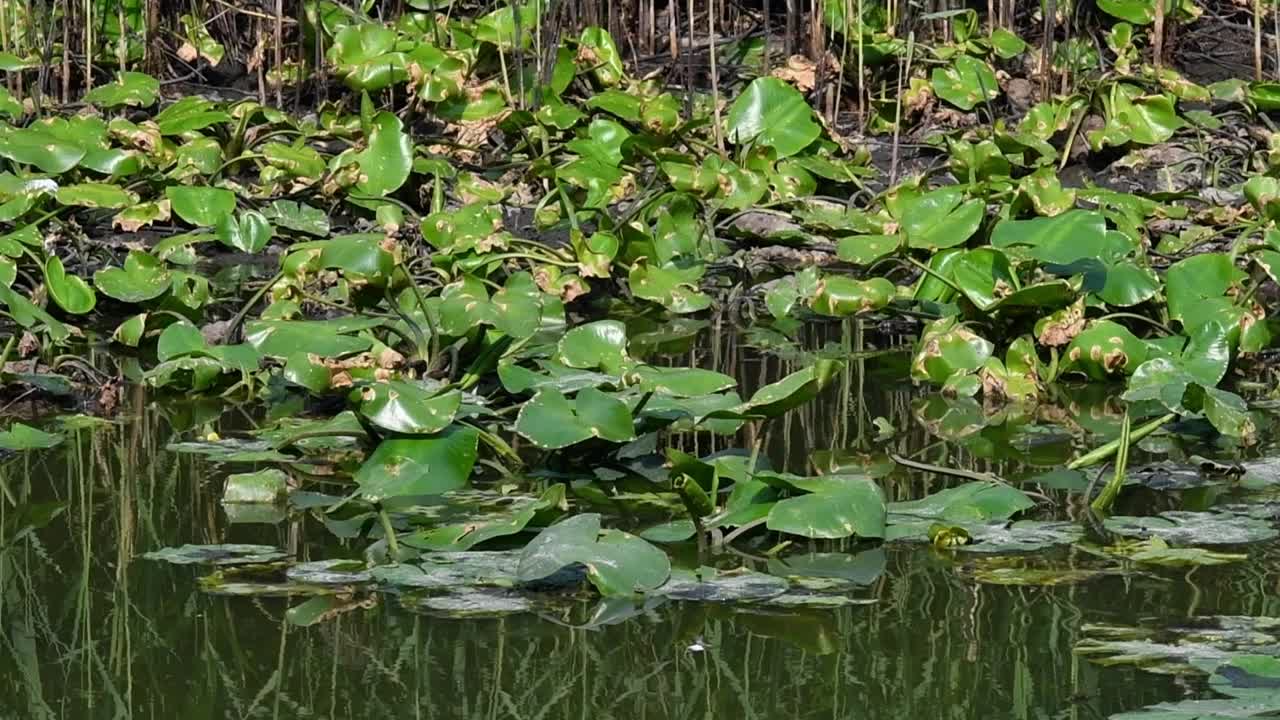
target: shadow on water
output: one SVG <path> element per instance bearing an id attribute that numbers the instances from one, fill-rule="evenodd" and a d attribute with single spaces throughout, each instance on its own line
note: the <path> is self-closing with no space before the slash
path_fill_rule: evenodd
<path id="1" fill-rule="evenodd" d="M 858 597 L 868 603 L 820 611 L 673 603 L 658 605 L 623 622 L 576 630 L 580 617 L 531 614 L 463 621 L 413 613 L 385 594 L 306 629 L 284 622 L 289 598 L 209 596 L 198 589 L 196 569 L 140 559 L 143 552 L 185 543 L 249 542 L 276 545 L 302 560 L 357 554 L 309 514 L 298 514 L 274 523 L 230 524 L 218 500 L 228 467 L 163 449 L 173 439 L 211 430 L 227 435 L 256 422 L 238 409 L 150 399 L 138 388 L 115 425 L 74 430 L 60 449 L 12 456 L 0 463 L 0 667 L 0 716 L 20 718 L 695 718 L 1104 718 L 1112 713 L 1204 692 L 1195 682 L 1087 662 L 1072 653 L 1084 624 L 1171 621 L 1204 614 L 1277 615 L 1273 550 L 1256 550 L 1253 562 L 1220 568 L 1132 574 L 1055 587 L 1010 587 L 975 583 L 964 557 L 896 546 L 883 553 L 884 569 Z M 716 367 L 738 375 L 745 394 L 806 363 L 814 350 L 855 357 L 841 381 L 815 402 L 734 440 L 679 436 L 671 441 L 699 454 L 750 444 L 755 431 L 772 466 L 795 471 L 882 465 L 889 454 L 1011 478 L 1032 477 L 1067 457 L 1080 431 L 1104 438 L 1119 422 L 1103 393 L 1094 404 L 1081 396 L 1029 418 L 1000 417 L 986 409 L 920 397 L 905 378 L 908 355 L 884 351 L 893 338 L 869 341 L 852 325 L 803 328 L 803 349 L 763 333 L 737 333 L 711 326 L 673 337 L 655 330 L 651 361 Z M 956 478 L 893 469 L 881 478 L 890 497 L 918 497 Z M 1048 489 L 1060 515 L 1072 514 L 1068 495 Z"/>

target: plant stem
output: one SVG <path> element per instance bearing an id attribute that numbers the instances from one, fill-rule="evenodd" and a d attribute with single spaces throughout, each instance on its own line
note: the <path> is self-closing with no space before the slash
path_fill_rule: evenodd
<path id="1" fill-rule="evenodd" d="M 1120 446 L 1120 438 L 1109 442 L 1067 464 L 1066 469 L 1078 469 L 1090 466 L 1107 459 L 1112 455 L 1116 453 Z M 1174 413 L 1168 413 L 1132 431 L 1129 436 L 1128 443 L 1135 443 L 1152 434 L 1165 424 L 1172 421 L 1178 416 Z"/>
<path id="2" fill-rule="evenodd" d="M 1127 410 L 1122 421 L 1121 432 L 1117 447 L 1117 460 L 1112 479 L 1108 482 L 1099 495 L 1091 504 L 1091 508 L 1097 512 L 1104 513 L 1109 511 L 1120 491 L 1125 479 L 1129 452 L 1131 445 L 1131 420 Z"/>

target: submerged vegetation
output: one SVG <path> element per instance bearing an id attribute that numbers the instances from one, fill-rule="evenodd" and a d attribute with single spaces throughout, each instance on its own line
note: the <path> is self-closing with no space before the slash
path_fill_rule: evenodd
<path id="1" fill-rule="evenodd" d="M 1276 469 L 1258 460 L 1276 406 L 1273 311 L 1280 284 L 1280 140 L 1267 113 L 1280 108 L 1280 6 L 1155 0 L 941 3 L 925 12 L 911 3 L 831 0 L 777 18 L 779 8 L 639 2 L 623 7 L 534 2 L 479 8 L 444 1 L 274 4 L 120 2 L 0 3 L 0 297 L 5 454 L 42 452 L 112 420 L 130 387 L 239 409 L 253 428 L 222 434 L 208 414 L 167 452 L 203 456 L 227 469 L 221 502 L 228 518 L 278 521 L 290 513 L 315 517 L 352 552 L 305 562 L 273 545 L 230 543 L 141 548 L 146 559 L 215 567 L 198 582 L 208 594 L 297 596 L 288 621 L 308 627 L 361 608 L 376 591 L 395 593 L 408 609 L 452 616 L 547 612 L 587 596 L 604 598 L 587 625 L 613 624 L 664 601 L 845 608 L 885 570 L 882 546 L 927 546 L 978 584 L 1047 586 L 1248 561 L 1248 546 L 1277 538 Z M 868 361 L 898 357 L 897 372 L 930 392 L 910 410 L 915 423 L 990 462 L 980 469 L 943 466 L 891 444 L 904 423 L 876 416 L 854 446 L 776 462 L 764 439 L 822 395 L 857 403 Z M 1234 647 L 1176 659 L 1227 698 L 1204 708 L 1155 707 L 1134 718 L 1278 710 L 1276 654 Z M 747 387 L 730 361 L 695 351 L 728 326 L 756 350 L 787 359 L 789 373 Z M 1247 35 L 1244 71 L 1203 68 L 1200 23 Z M 898 471 L 941 479 L 925 492 L 887 495 L 884 478 Z M 1083 655 L 1125 657 L 1124 628 L 1080 650 Z M 1 546 L 8 549 L 57 515 L 47 507 Z M 43 416 L 78 410 L 61 424 L 7 412 L 40 401 Z M 839 342 L 807 341 L 821 327 Z"/>

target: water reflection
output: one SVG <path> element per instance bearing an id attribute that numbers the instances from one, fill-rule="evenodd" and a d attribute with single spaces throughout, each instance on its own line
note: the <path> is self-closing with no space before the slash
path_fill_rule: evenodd
<path id="1" fill-rule="evenodd" d="M 410 612 L 391 595 L 304 629 L 283 622 L 289 599 L 211 597 L 197 591 L 196 570 L 137 559 L 142 552 L 183 543 L 256 542 L 276 545 L 304 560 L 356 555 L 363 543 L 338 539 L 306 513 L 275 523 L 230 523 L 217 499 L 228 468 L 163 450 L 171 438 L 191 430 L 232 434 L 257 422 L 251 415 L 212 404 L 151 403 L 137 390 L 117 424 L 74 430 L 60 449 L 12 456 L 0 463 L 0 654 L 0 716 L 20 718 L 598 718 L 1095 718 L 1200 691 L 1197 683 L 1083 662 L 1071 651 L 1085 622 L 1130 623 L 1205 614 L 1277 614 L 1276 577 L 1266 560 L 1227 568 L 1151 573 L 1048 588 L 977 585 L 960 560 L 928 550 L 890 550 L 885 571 L 860 596 L 875 603 L 828 610 L 784 610 L 673 603 L 655 606 L 626 621 L 587 630 L 567 627 L 592 612 L 584 605 L 559 618 L 524 615 L 482 620 L 452 620 Z M 848 373 L 822 398 L 777 421 L 733 439 L 693 436 L 672 439 L 690 452 L 705 453 L 759 441 L 774 467 L 802 472 L 843 466 L 880 475 L 892 498 L 918 497 L 950 480 L 928 473 L 894 471 L 889 454 L 1014 478 L 1030 476 L 1066 457 L 1077 428 L 1107 434 L 1115 416 L 1105 402 L 1036 418 L 993 418 L 983 408 L 919 397 L 903 377 L 904 355 L 883 352 L 893 339 L 869 340 L 849 325 L 806 328 L 802 347 L 855 355 Z M 748 393 L 807 362 L 797 348 L 761 353 L 762 339 L 708 327 L 699 341 L 680 348 L 654 329 L 655 360 L 733 369 Z"/>

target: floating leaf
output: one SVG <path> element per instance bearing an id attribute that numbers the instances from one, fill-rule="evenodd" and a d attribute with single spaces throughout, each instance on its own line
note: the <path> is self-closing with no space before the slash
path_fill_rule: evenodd
<path id="1" fill-rule="evenodd" d="M 197 545 L 188 544 L 180 547 L 173 547 L 147 553 L 142 556 L 146 559 L 162 561 L 178 565 L 200 564 L 205 565 L 227 565 L 268 563 L 285 558 L 287 554 L 272 546 L 248 544 L 231 544 Z"/>
<path id="2" fill-rule="evenodd" d="M 725 571 L 707 567 L 696 570 L 673 568 L 667 581 L 653 593 L 675 600 L 718 603 L 739 602 L 757 602 L 771 599 L 782 595 L 788 591 L 789 583 L 781 578 L 743 568 Z"/>
<path id="3" fill-rule="evenodd" d="M 752 81 L 731 105 L 726 121 L 727 137 L 735 143 L 744 144 L 754 141 L 758 145 L 774 148 L 780 158 L 795 155 L 819 137 L 821 129 L 813 120 L 812 110 L 801 93 L 781 80 L 773 77 L 762 77 Z"/>
<path id="4" fill-rule="evenodd" d="M 90 286 L 81 278 L 75 275 L 67 274 L 62 262 L 57 256 L 48 258 L 44 270 L 46 285 L 50 295 L 60 308 L 71 314 L 84 314 L 90 312 L 96 304 L 96 296 Z"/>
<path id="5" fill-rule="evenodd" d="M 232 213 L 236 206 L 236 196 L 232 191 L 220 188 L 206 187 L 169 186 L 164 190 L 171 204 L 172 212 L 189 224 L 200 227 L 214 227 L 224 218 Z"/>
<path id="6" fill-rule="evenodd" d="M 557 346 L 557 358 L 568 367 L 584 369 L 601 369 L 607 372 L 617 372 L 627 359 L 626 349 L 627 341 L 625 326 L 620 322 L 612 320 L 602 320 L 574 327 L 562 337 Z"/>
<path id="7" fill-rule="evenodd" d="M 557 390 L 548 388 L 540 391 L 520 409 L 515 425 L 516 431 L 542 449 L 559 449 L 596 437 L 615 442 L 625 442 L 634 438 L 634 428 L 630 410 L 621 400 L 593 388 L 584 388 L 572 402 Z"/>
<path id="8" fill-rule="evenodd" d="M 1107 518 L 1103 525 L 1110 531 L 1127 537 L 1148 538 L 1155 537 L 1175 545 L 1195 545 L 1241 544 L 1269 540 L 1280 535 L 1272 525 L 1263 520 L 1247 516 L 1225 513 L 1180 511 L 1168 511 L 1156 516 L 1143 517 L 1117 516 Z"/>
<path id="9" fill-rule="evenodd" d="M 465 522 L 433 528 L 429 530 L 419 530 L 402 537 L 401 542 L 407 546 L 437 551 L 464 551 L 489 540 L 522 532 L 538 513 L 562 505 L 565 501 L 564 486 L 556 484 L 535 499 L 525 499 L 514 508 L 470 518 Z"/>
<path id="10" fill-rule="evenodd" d="M 367 148 L 355 155 L 360 171 L 360 177 L 355 189 L 362 194 L 377 197 L 382 197 L 400 188 L 407 179 L 412 168 L 413 146 L 411 139 L 403 131 L 401 122 L 397 116 L 388 112 L 380 112 L 373 120 Z"/>
<path id="11" fill-rule="evenodd" d="M 253 254 L 263 250 L 273 235 L 273 228 L 262 213 L 255 211 L 246 211 L 236 217 L 229 213 L 216 220 L 215 235 L 222 244 L 242 252 Z"/>
<path id="12" fill-rule="evenodd" d="M 983 61 L 968 55 L 963 54 L 956 57 L 951 67 L 934 69 L 930 78 L 935 95 L 965 111 L 971 110 L 981 102 L 992 100 L 999 96 L 1000 87 L 990 66 Z"/>
<path id="13" fill-rule="evenodd" d="M 0 449 L 16 451 L 36 449 L 48 449 L 56 446 L 63 441 L 63 436 L 46 432 L 15 421 L 6 431 L 0 431 Z"/>
<path id="14" fill-rule="evenodd" d="M 360 413 L 376 426 L 397 433 L 423 435 L 435 434 L 451 423 L 460 406 L 462 395 L 457 389 L 438 394 L 411 382 L 394 380 L 376 383 L 363 391 Z"/>
<path id="15" fill-rule="evenodd" d="M 767 526 L 770 530 L 812 538 L 836 539 L 854 536 L 863 537 L 884 537 L 886 509 L 883 493 L 875 482 L 866 478 L 850 478 L 837 486 L 829 487 L 818 492 L 780 500 L 769 510 Z"/>
<path id="16" fill-rule="evenodd" d="M 544 530 L 527 545 L 520 557 L 518 576 L 521 581 L 530 582 L 551 576 L 567 566 L 579 563 L 586 566 L 589 579 L 603 595 L 624 595 L 655 590 L 667 580 L 672 569 L 665 553 L 639 538 L 617 530 L 600 530 L 600 515 L 590 513 L 573 516 Z"/>
<path id="17" fill-rule="evenodd" d="M 94 285 L 107 296 L 126 303 L 138 303 L 157 298 L 170 288 L 171 276 L 162 263 L 152 255 L 137 250 L 128 252 L 123 268 L 111 267 L 97 271 L 94 275 Z"/>
<path id="18" fill-rule="evenodd" d="M 984 481 L 973 481 L 956 487 L 943 490 L 918 500 L 890 503 L 888 509 L 892 515 L 907 515 L 919 518 L 939 520 L 988 522 L 994 520 L 1006 520 L 1016 513 L 1034 507 L 1034 501 L 1023 492 L 1003 483 Z"/>
<path id="19" fill-rule="evenodd" d="M 285 200 L 276 200 L 262 210 L 262 215 L 269 221 L 282 228 L 321 237 L 327 237 L 330 230 L 329 219 L 325 212 L 308 204 Z"/>
<path id="20" fill-rule="evenodd" d="M 222 503 L 264 503 L 269 504 L 279 502 L 287 493 L 288 476 L 281 470 L 274 468 L 269 468 L 264 470 L 252 473 L 232 474 L 227 477 L 224 487 Z"/>
<path id="21" fill-rule="evenodd" d="M 478 432 L 470 428 L 453 426 L 437 437 L 384 439 L 365 461 L 354 476 L 364 497 L 374 502 L 396 496 L 438 494 L 463 487 L 467 484 L 477 457 Z"/>
<path id="22" fill-rule="evenodd" d="M 58 202 L 65 205 L 95 208 L 109 208 L 116 209 L 131 206 L 139 203 L 137 194 L 125 190 L 117 185 L 100 183 L 80 183 L 82 184 L 63 185 L 58 188 L 56 196 Z"/>

